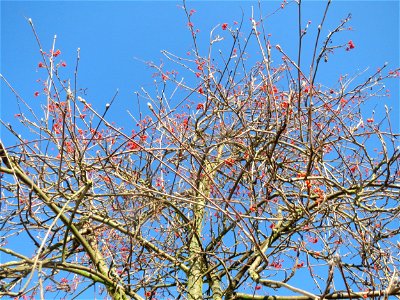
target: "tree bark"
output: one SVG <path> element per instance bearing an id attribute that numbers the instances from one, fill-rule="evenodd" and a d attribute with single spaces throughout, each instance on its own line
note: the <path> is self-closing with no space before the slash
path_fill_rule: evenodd
<path id="1" fill-rule="evenodd" d="M 189 272 L 187 285 L 188 299 L 191 300 L 198 300 L 203 299 L 202 291 L 204 282 L 203 279 L 204 261 L 203 261 L 201 241 L 205 208 L 206 202 L 210 195 L 211 187 L 215 173 L 215 168 L 219 163 L 222 151 L 222 147 L 219 147 L 216 159 L 213 162 L 209 161 L 205 161 L 202 171 L 203 174 L 199 182 L 196 200 L 198 202 L 194 205 L 193 212 L 194 224 L 193 229 L 194 233 L 192 236 L 189 246 L 189 253 L 191 266 Z M 211 283 L 211 284 L 215 289 L 215 284 Z"/>

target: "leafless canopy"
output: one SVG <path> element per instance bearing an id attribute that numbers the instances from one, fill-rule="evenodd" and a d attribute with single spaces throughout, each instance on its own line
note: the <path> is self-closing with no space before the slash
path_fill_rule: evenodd
<path id="1" fill-rule="evenodd" d="M 310 66 L 301 65 L 301 45 L 296 58 L 289 57 L 286 50 L 273 42 L 264 30 L 265 17 L 252 16 L 251 32 L 242 32 L 242 24 L 221 24 L 212 30 L 208 50 L 204 54 L 198 45 L 196 29 L 191 20 L 194 12 L 184 5 L 194 49 L 182 58 L 164 50 L 165 59 L 174 69 L 151 64 L 158 74 L 154 90 L 142 89 L 137 95 L 141 104 L 148 103 L 138 119 L 138 130 L 127 133 L 106 117 L 112 102 L 101 112 L 96 111 L 74 83 L 59 76 L 56 49 L 49 55 L 43 54 L 42 66 L 49 73 L 42 110 L 33 108 L 13 89 L 21 108 L 17 118 L 29 131 L 24 136 L 14 130 L 15 126 L 2 122 L 2 129 L 14 134 L 16 143 L 1 141 L 0 296 L 16 297 L 26 295 L 47 299 L 60 295 L 76 297 L 95 285 L 102 287 L 112 299 L 332 299 L 383 298 L 400 294 L 399 277 L 399 212 L 400 180 L 398 134 L 392 131 L 389 108 L 378 117 L 363 116 L 363 107 L 377 97 L 386 96 L 383 82 L 399 76 L 399 71 L 383 64 L 379 71 L 355 76 L 343 75 L 335 86 L 328 87 L 316 82 L 319 67 L 336 51 L 352 51 L 353 42 L 342 45 L 331 43 L 333 36 L 348 27 L 350 16 L 340 21 L 327 37 L 320 35 L 329 6 L 329 1 L 319 27 Z M 299 21 L 299 46 L 309 28 Z M 230 44 L 227 52 L 217 50 Z M 78 50 L 75 79 L 78 71 L 79 54 Z M 16 244 L 17 239 L 23 240 L 24 246 Z M 247 49 L 256 49 L 250 57 Z"/>

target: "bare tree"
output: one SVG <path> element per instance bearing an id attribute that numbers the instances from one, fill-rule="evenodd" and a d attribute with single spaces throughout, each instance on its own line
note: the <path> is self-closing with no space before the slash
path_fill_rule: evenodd
<path id="1" fill-rule="evenodd" d="M 399 277 L 399 213 L 400 179 L 398 134 L 392 131 L 389 107 L 379 119 L 363 115 L 364 103 L 385 95 L 384 81 L 399 77 L 399 69 L 388 70 L 387 63 L 371 75 L 342 76 L 337 87 L 328 87 L 316 82 L 319 67 L 336 51 L 352 51 L 355 43 L 335 44 L 333 38 L 339 32 L 347 29 L 350 16 L 342 20 L 323 38 L 321 33 L 330 4 L 329 0 L 318 29 L 310 65 L 303 67 L 301 46 L 309 24 L 304 27 L 301 18 L 301 1 L 297 1 L 299 21 L 299 46 L 297 58 L 291 58 L 283 47 L 274 44 L 264 29 L 265 18 L 259 6 L 260 16 L 251 18 L 252 29 L 246 35 L 240 23 L 235 26 L 220 24 L 211 31 L 208 51 L 204 55 L 198 46 L 196 29 L 192 22 L 193 11 L 183 6 L 193 40 L 193 49 L 189 56 L 180 57 L 164 50 L 165 59 L 176 69 L 151 64 L 158 74 L 154 91 L 142 90 L 137 94 L 140 103 L 148 103 L 139 119 L 131 116 L 139 126 L 139 130 L 127 133 L 106 118 L 113 101 L 102 112 L 96 111 L 74 83 L 78 74 L 79 50 L 74 81 L 63 80 L 58 73 L 60 51 L 42 52 L 41 67 L 48 72 L 45 103 L 40 111 L 31 108 L 2 75 L 3 80 L 14 92 L 20 105 L 19 121 L 30 131 L 23 135 L 10 124 L 1 123 L 18 141 L 14 144 L 2 141 L 0 145 L 1 179 L 0 295 L 14 297 L 26 295 L 48 299 L 60 292 L 72 299 L 97 283 L 112 299 L 338 299 L 383 298 L 400 294 Z M 26 255 L 12 241 L 21 235 L 31 255 Z M 259 56 L 255 64 L 250 64 L 247 49 L 255 49 Z M 222 42 L 230 45 L 227 52 L 217 52 Z M 175 69 L 193 77 L 184 81 Z M 29 21 L 40 47 L 40 40 L 30 19 Z"/>

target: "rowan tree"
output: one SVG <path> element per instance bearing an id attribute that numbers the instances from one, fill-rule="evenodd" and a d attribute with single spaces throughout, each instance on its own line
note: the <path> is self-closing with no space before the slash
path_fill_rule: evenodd
<path id="1" fill-rule="evenodd" d="M 280 13 L 286 5 L 298 6 L 298 53 L 293 57 L 267 33 L 265 25 L 268 20 L 260 5 L 251 16 L 249 32 L 244 29 L 248 15 L 236 24 L 220 23 L 211 31 L 208 47 L 199 46 L 199 32 L 193 20 L 196 11 L 183 3 L 188 29 L 193 41 L 193 50 L 180 56 L 163 50 L 165 64 L 148 63 L 155 71 L 155 86 L 137 92 L 141 113 L 129 115 L 137 126 L 133 131 L 125 129 L 106 117 L 117 95 L 101 110 L 94 109 L 89 98 L 76 83 L 79 69 L 79 49 L 74 74 L 70 78 L 62 78 L 58 70 L 66 64 L 55 44 L 50 52 L 39 51 L 42 59 L 38 67 L 49 76 L 40 97 L 43 101 L 40 109 L 31 107 L 2 75 L 2 79 L 12 90 L 20 106 L 15 118 L 28 130 L 23 133 L 2 121 L 2 129 L 14 135 L 15 141 L 0 141 L 1 178 L 0 296 L 48 299 L 62 295 L 68 298 L 77 297 L 94 285 L 103 287 L 104 295 L 116 299 L 334 299 L 383 298 L 400 294 L 399 277 L 399 209 L 400 179 L 398 136 L 392 124 L 389 106 L 381 116 L 365 112 L 370 101 L 388 94 L 383 82 L 399 79 L 399 70 L 384 63 L 378 70 L 367 73 L 343 75 L 330 85 L 319 83 L 321 64 L 329 64 L 329 58 L 337 52 L 355 51 L 356 43 L 349 38 L 346 43 L 336 43 L 336 35 L 352 35 L 349 30 L 350 15 L 339 21 L 326 37 L 322 33 L 331 3 L 327 2 L 313 41 L 305 40 L 310 24 L 301 19 L 302 3 L 298 2 L 284 3 L 273 13 Z M 307 41 L 314 51 L 305 59 L 302 46 Z M 24 251 L 14 243 L 19 234 L 23 236 Z M 30 18 L 29 23 L 41 49 L 41 41 Z"/>

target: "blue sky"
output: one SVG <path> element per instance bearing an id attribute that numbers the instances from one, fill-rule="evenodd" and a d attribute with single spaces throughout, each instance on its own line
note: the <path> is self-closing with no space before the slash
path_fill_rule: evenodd
<path id="1" fill-rule="evenodd" d="M 81 49 L 78 85 L 82 88 L 87 88 L 88 100 L 101 110 L 119 88 L 118 106 L 112 107 L 110 118 L 124 116 L 128 110 L 134 113 L 137 103 L 134 93 L 144 86 L 149 88 L 154 80 L 151 76 L 152 72 L 143 61 L 153 61 L 158 64 L 164 59 L 159 51 L 164 49 L 181 56 L 191 49 L 191 41 L 184 12 L 178 8 L 180 1 L 122 1 L 118 2 L 104 1 L 1 1 L 1 72 L 27 102 L 34 106 L 45 99 L 33 96 L 34 92 L 42 88 L 36 79 L 46 79 L 45 71 L 36 67 L 41 58 L 36 41 L 26 18 L 32 18 L 45 52 L 52 48 L 53 35 L 57 35 L 56 48 L 63 51 L 59 58 L 67 63 L 67 67 L 61 70 L 64 79 L 73 78 L 77 48 Z M 390 69 L 399 66 L 399 1 L 333 1 L 323 32 L 323 36 L 351 11 L 353 17 L 350 24 L 354 30 L 338 34 L 336 41 L 344 43 L 351 39 L 357 47 L 351 52 L 339 51 L 330 58 L 330 63 L 322 66 L 319 81 L 326 84 L 333 84 L 340 74 L 346 73 L 353 74 L 369 66 L 371 72 L 388 60 Z M 255 1 L 222 1 L 206 2 L 194 1 L 188 3 L 188 7 L 196 10 L 193 20 L 195 27 L 200 29 L 199 45 L 207 47 L 210 28 L 225 22 L 232 26 L 234 21 L 240 21 L 243 9 L 245 24 L 248 28 L 251 15 L 251 6 L 258 7 Z M 297 48 L 297 40 L 294 34 L 296 27 L 296 6 L 292 4 L 267 20 L 267 31 L 272 33 L 272 42 L 281 45 L 289 54 Z M 325 6 L 325 1 L 304 1 L 303 22 L 312 21 L 304 42 L 306 50 L 303 62 L 307 62 L 307 45 L 310 47 Z M 17 110 L 13 97 L 1 82 L 1 111 L 3 119 L 10 121 Z M 388 104 L 398 110 L 398 102 L 394 100 L 398 93 L 398 88 L 393 86 Z M 279 2 L 263 3 L 264 15 L 269 14 L 272 10 L 279 6 Z"/>
<path id="2" fill-rule="evenodd" d="M 45 52 L 52 48 L 53 36 L 57 34 L 56 48 L 61 50 L 60 60 L 67 62 L 67 67 L 61 69 L 61 76 L 73 79 L 77 48 L 80 48 L 80 59 L 78 85 L 82 88 L 87 88 L 87 98 L 100 112 L 119 88 L 119 95 L 108 116 L 108 120 L 120 123 L 129 132 L 134 126 L 126 111 L 137 113 L 137 102 L 135 93 L 143 86 L 151 92 L 153 81 L 152 74 L 154 70 L 149 69 L 143 61 L 153 61 L 157 64 L 164 60 L 160 51 L 164 49 L 181 56 L 192 49 L 192 41 L 184 12 L 177 7 L 182 3 L 178 1 L 117 1 L 1 1 L 1 72 L 28 104 L 37 109 L 45 100 L 44 96 L 34 97 L 35 91 L 40 91 L 41 85 L 35 80 L 47 78 L 44 70 L 37 67 L 41 59 L 36 41 L 26 18 L 32 18 Z M 341 33 L 336 41 L 342 43 L 352 40 L 357 47 L 351 51 L 339 51 L 332 56 L 329 63 L 322 66 L 317 81 L 334 87 L 340 74 L 348 73 L 353 75 L 369 66 L 370 71 L 364 78 L 388 61 L 390 70 L 399 66 L 399 1 L 333 1 L 323 33 L 323 37 L 351 12 L 352 18 L 350 25 L 354 30 Z M 257 7 L 257 1 L 222 1 L 206 2 L 194 1 L 188 3 L 188 7 L 197 10 L 192 19 L 195 27 L 200 29 L 199 38 L 200 49 L 208 46 L 209 31 L 217 24 L 226 23 L 233 27 L 234 21 L 240 21 L 243 9 L 245 27 L 250 28 L 251 6 Z M 267 20 L 267 32 L 272 32 L 272 44 L 279 44 L 291 55 L 297 47 L 296 31 L 296 5 L 289 5 L 286 9 Z M 309 31 L 305 39 L 305 66 L 314 36 L 325 6 L 325 1 L 304 1 L 303 24 L 311 20 Z M 15 98 L 2 81 L 1 86 L 1 119 L 18 126 L 14 116 L 18 111 Z M 391 91 L 391 97 L 377 100 L 377 112 L 382 111 L 383 103 L 393 108 L 394 127 L 399 131 L 399 83 L 393 80 L 386 85 Z M 263 3 L 264 14 L 268 14 L 280 2 Z M 1 127 L 1 137 L 6 145 L 10 136 Z M 221 36 L 228 33 L 220 31 Z"/>

